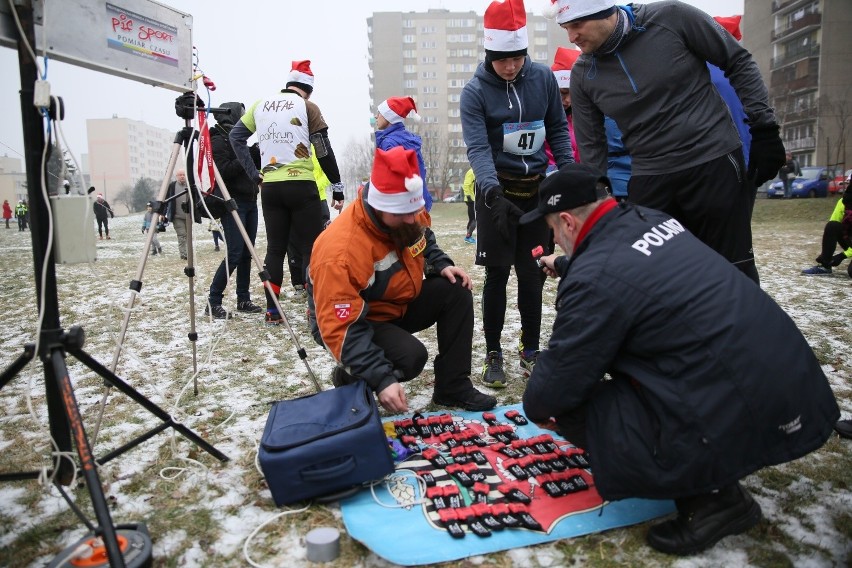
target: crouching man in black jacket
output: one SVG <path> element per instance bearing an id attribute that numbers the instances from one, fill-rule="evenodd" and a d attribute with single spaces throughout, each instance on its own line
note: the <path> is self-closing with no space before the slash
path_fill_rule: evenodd
<path id="1" fill-rule="evenodd" d="M 684 229 L 678 221 L 661 212 L 616 201 L 607 195 L 609 180 L 588 165 L 570 164 L 541 183 L 538 208 L 520 218 L 522 224 L 544 216 L 566 256 L 549 255 L 539 260 L 547 274 L 560 277 L 556 302 L 557 314 L 548 348 L 540 354 L 524 395 L 524 409 L 529 419 L 563 434 L 568 440 L 589 450 L 597 488 L 604 500 L 632 497 L 675 500 L 679 516 L 651 527 L 646 539 L 654 549 L 673 554 L 692 554 L 710 546 L 727 535 L 742 533 L 759 522 L 762 510 L 738 481 L 762 467 L 792 461 L 820 447 L 829 437 L 840 412 L 825 375 L 804 337 L 786 313 L 750 279 Z"/>

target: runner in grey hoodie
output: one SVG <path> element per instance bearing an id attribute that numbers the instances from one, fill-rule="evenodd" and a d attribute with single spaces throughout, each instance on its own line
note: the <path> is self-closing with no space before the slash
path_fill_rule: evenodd
<path id="1" fill-rule="evenodd" d="M 483 328 L 486 344 L 486 359 L 482 376 L 484 382 L 493 387 L 506 386 L 501 341 L 507 303 L 506 289 L 512 265 L 518 281 L 518 306 L 522 328 L 518 347 L 520 370 L 526 375 L 532 370 L 539 349 L 542 305 L 542 274 L 530 252 L 534 247 L 551 248 L 549 231 L 544 221 L 518 227 L 520 214 L 537 207 L 538 187 L 549 164 L 543 142 L 548 142 L 559 168 L 573 161 L 567 123 L 555 77 L 548 67 L 531 61 L 527 55 L 526 15 L 523 0 L 490 3 L 484 16 L 486 58 L 462 91 L 460 103 L 462 129 L 468 157 L 476 178 L 475 205 L 478 234 L 476 264 L 487 267 L 482 293 Z"/>
<path id="2" fill-rule="evenodd" d="M 571 86 L 575 133 L 583 163 L 606 170 L 607 147 L 603 115 L 614 118 L 632 158 L 633 173 L 628 187 L 630 201 L 667 212 L 677 218 L 694 234 L 758 282 L 752 247 L 750 213 L 756 186 L 775 176 L 785 157 L 773 111 L 768 104 L 768 93 L 751 54 L 705 12 L 675 0 L 615 7 L 614 0 L 557 0 L 556 20 L 568 33 L 568 38 L 584 52 L 572 68 Z M 746 173 L 740 140 L 725 103 L 712 85 L 706 61 L 724 70 L 745 109 L 753 139 L 749 159 L 749 169 Z"/>

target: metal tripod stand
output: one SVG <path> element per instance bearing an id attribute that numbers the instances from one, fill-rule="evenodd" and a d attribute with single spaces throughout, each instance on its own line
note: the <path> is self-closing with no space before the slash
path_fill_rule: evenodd
<path id="1" fill-rule="evenodd" d="M 174 421 L 169 415 L 83 351 L 84 333 L 80 327 L 72 327 L 67 333 L 62 329 L 60 321 L 53 244 L 49 238 L 50 211 L 47 194 L 40 192 L 45 173 L 40 157 L 45 141 L 42 116 L 34 104 L 34 85 L 38 77 L 36 62 L 28 47 L 36 44 L 31 2 L 24 2 L 17 10 L 22 25 L 17 45 L 21 85 L 21 105 L 27 179 L 36 292 L 41 318 L 38 347 L 34 344 L 25 345 L 23 353 L 0 375 L 0 390 L 6 385 L 36 356 L 42 361 L 44 375 L 50 434 L 59 453 L 70 452 L 73 441 L 98 524 L 97 528 L 86 523 L 103 543 L 110 566 L 124 568 L 127 550 L 122 550 L 96 468 L 168 428 L 173 428 L 220 461 L 227 461 L 228 457 L 183 425 Z M 74 355 L 77 359 L 159 418 L 163 423 L 102 458 L 96 459 L 89 443 L 66 364 L 66 353 Z M 76 466 L 71 460 L 60 460 L 49 474 L 57 486 L 71 484 Z M 40 476 L 40 471 L 0 474 L 0 481 L 34 479 Z M 45 277 L 42 285 L 42 269 Z M 146 560 L 137 556 L 134 560 Z"/>

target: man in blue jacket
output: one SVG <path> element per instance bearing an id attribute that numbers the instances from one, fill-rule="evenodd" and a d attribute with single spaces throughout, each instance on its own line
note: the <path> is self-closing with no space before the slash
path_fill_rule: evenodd
<path id="1" fill-rule="evenodd" d="M 818 360 L 791 318 L 763 291 L 727 261 L 698 240 L 670 215 L 610 198 L 608 179 L 587 164 L 568 165 L 542 182 L 537 209 L 521 217 L 521 224 L 544 218 L 566 256 L 549 255 L 539 259 L 548 275 L 560 277 L 553 330 L 547 349 L 541 352 L 522 399 L 527 417 L 589 451 L 597 489 L 606 501 L 634 497 L 675 500 L 679 516 L 650 528 L 646 541 L 655 549 L 672 554 L 691 554 L 711 546 L 727 535 L 742 533 L 759 522 L 762 510 L 738 481 L 760 468 L 794 460 L 820 447 L 828 439 L 840 411 Z"/>
<path id="2" fill-rule="evenodd" d="M 547 141 L 558 167 L 573 162 L 567 122 L 554 74 L 548 67 L 531 61 L 527 55 L 526 11 L 522 0 L 493 1 L 484 13 L 485 59 L 462 91 L 460 102 L 461 121 L 468 158 L 476 179 L 475 205 L 478 236 L 475 262 L 486 270 L 482 294 L 483 327 L 487 353 L 482 378 L 487 385 L 498 388 L 506 385 L 501 340 L 507 304 L 507 287 L 510 270 L 514 266 L 518 284 L 517 304 L 521 319 L 521 337 L 518 349 L 520 368 L 525 375 L 533 368 L 539 348 L 543 282 L 530 251 L 538 246 L 549 248 L 550 240 L 546 225 L 542 221 L 519 228 L 517 220 L 522 213 L 535 207 L 539 185 L 547 169 L 548 158 L 543 144 Z"/>

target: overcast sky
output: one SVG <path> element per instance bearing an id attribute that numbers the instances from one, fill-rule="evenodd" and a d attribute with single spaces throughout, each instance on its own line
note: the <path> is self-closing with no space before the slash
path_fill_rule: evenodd
<path id="1" fill-rule="evenodd" d="M 193 43 L 198 50 L 199 66 L 215 83 L 218 89 L 210 94 L 212 106 L 235 100 L 248 104 L 281 88 L 293 60 L 309 59 L 316 79 L 313 100 L 319 105 L 330 127 L 329 134 L 336 152 L 342 153 L 347 143 L 370 134 L 366 20 L 374 12 L 407 10 L 421 12 L 431 8 L 444 8 L 456 11 L 472 10 L 482 14 L 489 0 L 365 0 L 343 3 L 312 1 L 295 3 L 282 0 L 251 0 L 223 3 L 206 0 L 163 0 L 163 4 L 193 16 Z M 64 99 L 66 114 L 62 129 L 75 156 L 87 152 L 85 120 L 89 118 L 108 118 L 114 115 L 144 121 L 152 125 L 177 131 L 184 125 L 174 112 L 174 99 L 180 93 L 58 62 L 51 61 L 47 71 L 52 93 Z M 18 59 L 14 49 L 0 47 L 0 108 L 5 109 L 0 130 L 0 155 L 23 157 L 23 138 L 21 133 Z M 744 0 L 686 0 L 713 15 L 742 14 Z M 529 12 L 541 13 L 546 0 L 527 0 L 526 7 Z M 48 11 L 52 2 L 71 2 L 75 0 L 46 0 Z"/>

